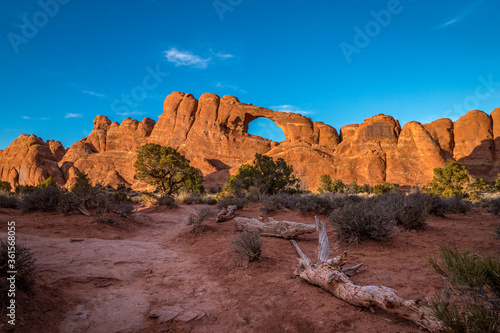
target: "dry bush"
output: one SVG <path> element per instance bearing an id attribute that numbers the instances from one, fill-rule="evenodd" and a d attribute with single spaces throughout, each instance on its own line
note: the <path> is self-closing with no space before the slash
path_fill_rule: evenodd
<path id="1" fill-rule="evenodd" d="M 57 210 L 60 197 L 61 199 L 62 193 L 58 187 L 48 186 L 44 187 L 37 188 L 32 192 L 23 196 L 21 201 L 20 206 L 21 211 L 27 213 L 37 211 L 41 211 L 46 212 L 53 211 Z"/>
<path id="2" fill-rule="evenodd" d="M 101 224 L 105 224 L 108 225 L 115 227 L 117 227 L 121 224 L 119 222 L 112 218 L 102 215 L 98 217 L 97 222 Z"/>
<path id="3" fill-rule="evenodd" d="M 434 270 L 444 278 L 448 284 L 443 293 L 435 297 L 430 303 L 435 316 L 443 323 L 445 332 L 500 332 L 500 257 L 494 257 L 488 254 L 480 256 L 468 251 L 460 251 L 455 248 L 443 246 L 441 249 L 442 253 L 440 257 L 430 259 L 430 263 Z"/>
<path id="4" fill-rule="evenodd" d="M 290 210 L 296 208 L 297 203 L 297 199 L 299 196 L 282 193 L 270 196 L 265 196 L 261 197 L 261 202 L 262 204 L 261 211 L 267 214 L 271 213 L 277 210 L 289 209 Z"/>
<path id="5" fill-rule="evenodd" d="M 28 292 L 32 291 L 35 284 L 35 260 L 31 251 L 26 247 L 16 244 L 15 247 L 16 260 L 15 264 L 16 276 L 16 280 L 15 284 L 17 289 Z M 6 273 L 11 270 L 8 264 L 9 256 L 8 258 L 9 247 L 12 248 L 6 240 L 0 240 L 0 308 L 4 309 L 6 300 L 4 299 L 7 295 L 9 288 L 9 283 L 7 279 L 11 274 Z"/>
<path id="6" fill-rule="evenodd" d="M 260 260 L 261 256 L 262 248 L 262 242 L 260 238 L 260 234 L 257 230 L 249 231 L 246 230 L 237 237 L 235 237 L 230 241 L 233 246 L 231 251 L 236 254 L 237 258 L 242 261 L 246 261 L 251 262 L 251 261 Z"/>
<path id="7" fill-rule="evenodd" d="M 402 226 L 406 229 L 410 230 L 425 229 L 427 226 L 426 219 L 428 211 L 428 199 L 426 194 L 416 192 L 407 195 L 400 193 L 393 193 L 383 194 L 376 198 L 379 207 L 383 207 L 385 211 L 394 213 L 394 218 L 397 224 Z"/>
<path id="8" fill-rule="evenodd" d="M 500 215 L 500 198 L 495 198 L 497 199 L 491 199 L 488 203 L 489 208 L 489 212 L 496 215 Z"/>
<path id="9" fill-rule="evenodd" d="M 15 196 L 7 194 L 6 195 L 2 194 L 0 194 L 0 208 L 12 208 L 16 209 L 19 207 L 20 203 L 19 199 Z"/>
<path id="10" fill-rule="evenodd" d="M 190 215 L 188 219 L 187 224 L 192 226 L 192 232 L 196 234 L 198 234 L 204 231 L 205 230 L 205 226 L 203 224 L 204 221 L 207 220 L 215 215 L 215 212 L 210 208 L 206 207 L 196 208 L 196 213 Z"/>
<path id="11" fill-rule="evenodd" d="M 228 198 L 221 199 L 217 204 L 217 208 L 221 209 L 226 208 L 227 210 L 227 207 L 233 205 L 237 206 L 237 209 L 241 210 L 242 209 L 248 204 L 248 199 L 247 199 L 243 197 L 226 197 Z"/>
<path id="12" fill-rule="evenodd" d="M 472 203 L 468 201 L 463 199 L 461 196 L 457 195 L 456 196 L 449 198 L 442 198 L 442 199 L 445 203 L 447 213 L 453 213 L 457 214 L 459 213 L 464 214 L 468 212 L 472 209 Z"/>
<path id="13" fill-rule="evenodd" d="M 173 208 L 178 207 L 174 198 L 170 196 L 166 196 L 166 195 L 157 199 L 156 203 L 161 206 L 165 206 L 171 208 Z"/>
<path id="14" fill-rule="evenodd" d="M 67 192 L 69 193 L 63 193 L 59 200 L 58 206 L 58 210 L 62 213 L 66 214 L 76 209 L 80 203 L 80 200 L 77 195 L 72 192 Z"/>
<path id="15" fill-rule="evenodd" d="M 393 232 L 395 227 L 394 214 L 387 211 L 383 204 L 378 203 L 374 200 L 365 200 L 358 203 L 346 205 L 334 213 L 329 216 L 331 224 L 336 228 L 339 239 L 349 242 L 356 242 L 370 239 L 372 240 L 387 241 L 393 237 Z"/>
<path id="16" fill-rule="evenodd" d="M 214 196 L 210 195 L 194 193 L 182 192 L 176 198 L 177 202 L 181 204 L 191 205 L 192 204 L 198 204 L 215 205 L 217 202 Z"/>

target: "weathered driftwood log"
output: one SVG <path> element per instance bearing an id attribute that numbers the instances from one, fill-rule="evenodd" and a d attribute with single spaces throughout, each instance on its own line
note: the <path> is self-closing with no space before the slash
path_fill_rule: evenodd
<path id="1" fill-rule="evenodd" d="M 218 223 L 227 221 L 234 218 L 235 217 L 235 213 L 237 209 L 237 206 L 235 205 L 231 205 L 226 208 L 221 209 L 218 213 L 216 217 L 216 222 Z"/>
<path id="2" fill-rule="evenodd" d="M 234 218 L 235 224 L 235 228 L 240 231 L 249 230 L 257 230 L 263 236 L 276 237 L 290 239 L 299 235 L 312 233 L 316 231 L 316 227 L 313 225 L 306 224 L 287 221 L 278 221 L 268 217 L 268 222 L 263 222 L 255 218 L 245 218 L 238 217 Z"/>
<path id="3" fill-rule="evenodd" d="M 310 283 L 319 286 L 332 294 L 336 297 L 353 305 L 365 307 L 371 309 L 375 306 L 378 306 L 389 312 L 413 321 L 420 326 L 432 332 L 437 332 L 441 329 L 441 324 L 428 307 L 418 304 L 418 301 L 408 300 L 399 297 L 396 290 L 383 286 L 363 286 L 357 285 L 351 282 L 348 277 L 353 275 L 360 268 L 362 264 L 346 269 L 342 268 L 345 264 L 347 260 L 347 252 L 335 258 L 329 259 L 329 247 L 328 240 L 324 223 L 316 217 L 316 223 L 318 231 L 320 235 L 319 240 L 318 263 L 314 265 L 309 258 L 301 250 L 293 239 L 291 242 L 299 256 L 299 265 L 295 273 Z"/>

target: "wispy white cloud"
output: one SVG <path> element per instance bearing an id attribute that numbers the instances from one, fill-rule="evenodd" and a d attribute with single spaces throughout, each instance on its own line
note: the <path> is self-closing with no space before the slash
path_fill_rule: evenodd
<path id="1" fill-rule="evenodd" d="M 82 114 L 72 113 L 66 113 L 66 115 L 64 117 L 65 119 L 70 118 L 82 118 L 83 116 Z"/>
<path id="2" fill-rule="evenodd" d="M 207 68 L 209 62 L 210 62 L 211 58 L 205 59 L 188 51 L 181 51 L 176 48 L 172 48 L 164 52 L 165 57 L 169 62 L 173 63 L 177 66 L 188 66 L 203 69 Z"/>
<path id="3" fill-rule="evenodd" d="M 314 113 L 311 111 L 301 110 L 299 107 L 291 105 L 279 105 L 275 106 L 271 106 L 270 109 L 277 111 L 284 112 L 288 112 L 297 113 L 303 115 L 311 115 Z"/>
<path id="4" fill-rule="evenodd" d="M 478 9 L 482 5 L 489 0 L 479 0 L 471 4 L 465 9 L 454 17 L 439 25 L 433 28 L 432 30 L 440 30 L 447 27 L 457 23 L 463 19 L 470 15 Z"/>
<path id="5" fill-rule="evenodd" d="M 216 85 L 217 88 L 229 89 L 237 91 L 242 93 L 246 93 L 248 92 L 244 90 L 237 87 L 238 86 L 231 85 L 227 85 L 220 82 L 219 81 Z"/>
<path id="6" fill-rule="evenodd" d="M 234 58 L 234 55 L 230 54 L 217 53 L 216 56 L 217 57 L 221 59 L 227 59 Z"/>
<path id="7" fill-rule="evenodd" d="M 102 94 L 92 91 L 86 90 L 82 90 L 83 93 L 98 97 L 102 98 L 107 97 L 103 94 Z"/>
<path id="8" fill-rule="evenodd" d="M 23 116 L 22 119 L 27 120 L 49 120 L 51 119 L 47 117 L 39 118 L 34 118 L 27 116 Z"/>

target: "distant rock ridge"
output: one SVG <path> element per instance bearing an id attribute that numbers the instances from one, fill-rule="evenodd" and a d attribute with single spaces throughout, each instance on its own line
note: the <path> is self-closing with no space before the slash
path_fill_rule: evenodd
<path id="1" fill-rule="evenodd" d="M 328 174 L 345 182 L 355 181 L 359 184 L 398 183 L 402 185 L 424 185 L 432 179 L 434 169 L 449 161 L 457 161 L 465 165 L 473 176 L 493 181 L 500 172 L 500 108 L 495 109 L 490 115 L 478 110 L 470 111 L 454 123 L 445 117 L 424 125 L 414 121 L 408 123 L 402 128 L 397 120 L 390 116 L 381 114 L 365 119 L 363 123 L 343 126 L 339 133 L 333 127 L 298 114 L 277 111 L 242 103 L 235 97 L 205 93 L 198 100 L 191 94 L 174 92 L 165 98 L 163 112 L 157 122 L 147 117 L 140 122 L 128 117 L 120 124 L 100 115 L 95 118 L 92 132 L 66 150 L 59 141 L 45 141 L 34 135 L 21 135 L 0 153 L 0 178 L 14 184 L 35 185 L 50 176 L 60 185 L 69 186 L 73 184 L 78 171 L 85 171 L 93 182 L 114 186 L 123 183 L 138 189 L 146 189 L 147 185 L 140 182 L 135 178 L 134 164 L 137 148 L 146 143 L 154 143 L 174 147 L 184 154 L 205 177 L 205 187 L 221 187 L 231 174 L 235 173 L 239 165 L 252 161 L 256 152 L 276 158 L 283 158 L 292 165 L 309 190 L 317 189 L 321 175 Z M 286 140 L 279 143 L 247 133 L 249 123 L 260 117 L 268 118 L 284 131 Z"/>

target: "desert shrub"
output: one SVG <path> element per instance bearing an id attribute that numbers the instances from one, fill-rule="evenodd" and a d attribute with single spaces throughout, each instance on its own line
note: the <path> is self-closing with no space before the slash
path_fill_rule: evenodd
<path id="1" fill-rule="evenodd" d="M 353 180 L 350 184 L 346 185 L 345 189 L 345 193 L 350 194 L 356 194 L 361 192 L 361 187 L 354 181 Z"/>
<path id="2" fill-rule="evenodd" d="M 289 209 L 290 210 L 296 208 L 297 203 L 299 196 L 282 193 L 283 194 L 278 194 L 270 196 L 265 196 L 261 198 L 262 208 L 261 206 L 261 211 L 267 214 L 271 213 L 277 210 Z"/>
<path id="3" fill-rule="evenodd" d="M 218 201 L 212 196 L 204 194 L 198 194 L 186 192 L 182 192 L 176 197 L 176 201 L 180 203 L 181 204 L 191 205 L 192 204 L 198 204 L 215 205 Z"/>
<path id="4" fill-rule="evenodd" d="M 86 173 L 82 171 L 83 172 L 78 172 L 75 183 L 71 188 L 71 192 L 72 192 L 79 197 L 84 197 L 90 195 L 92 188 L 89 177 Z"/>
<path id="5" fill-rule="evenodd" d="M 428 211 L 427 201 L 427 197 L 425 194 L 416 192 L 407 195 L 401 194 L 385 194 L 380 201 L 387 211 L 391 211 L 394 213 L 394 217 L 397 224 L 402 226 L 406 229 L 410 230 L 423 229 L 427 227 L 426 219 Z"/>
<path id="6" fill-rule="evenodd" d="M 210 208 L 206 207 L 196 208 L 196 213 L 190 215 L 186 224 L 192 226 L 192 232 L 196 234 L 198 234 L 204 231 L 205 227 L 203 224 L 204 221 L 209 219 L 210 218 L 215 215 L 214 211 Z"/>
<path id="7" fill-rule="evenodd" d="M 226 197 L 228 198 L 221 199 L 217 204 L 217 208 L 221 209 L 226 208 L 229 206 L 234 205 L 238 207 L 236 208 L 240 210 L 242 209 L 248 204 L 248 200 L 246 198 L 242 197 Z"/>
<path id="8" fill-rule="evenodd" d="M 124 217 L 128 217 L 133 214 L 134 207 L 133 203 L 129 201 L 119 201 L 114 203 L 113 210 L 114 213 Z"/>
<path id="9" fill-rule="evenodd" d="M 203 193 L 203 178 L 195 168 L 189 164 L 191 162 L 174 148 L 162 146 L 157 144 L 149 143 L 142 146 L 138 149 L 137 157 L 134 164 L 137 178 L 151 185 L 156 186 L 156 190 L 163 195 L 171 196 L 178 193 L 183 190 L 195 193 Z"/>
<path id="10" fill-rule="evenodd" d="M 161 206 L 166 206 L 170 208 L 174 208 L 178 206 L 177 205 L 175 200 L 173 197 L 165 195 L 157 199 L 157 204 Z"/>
<path id="11" fill-rule="evenodd" d="M 12 189 L 10 182 L 6 181 L 0 181 L 0 192 L 10 193 Z"/>
<path id="12" fill-rule="evenodd" d="M 500 215 L 500 198 L 494 198 L 496 199 L 491 199 L 488 204 L 489 208 L 489 212 L 496 215 Z"/>
<path id="13" fill-rule="evenodd" d="M 262 242 L 260 238 L 260 234 L 257 230 L 250 231 L 244 230 L 238 237 L 234 237 L 231 241 L 232 247 L 231 251 L 236 254 L 237 258 L 241 260 L 245 260 L 249 262 L 256 260 L 260 260 L 261 256 L 262 248 Z"/>
<path id="14" fill-rule="evenodd" d="M 114 227 L 118 227 L 120 225 L 119 222 L 112 218 L 102 215 L 98 217 L 97 222 L 101 224 L 104 224 L 109 225 Z"/>
<path id="15" fill-rule="evenodd" d="M 468 251 L 461 251 L 455 248 L 442 246 L 440 258 L 433 258 L 429 260 L 433 269 L 447 281 L 447 287 L 451 293 L 445 292 L 441 295 L 435 297 L 431 302 L 431 307 L 434 314 L 443 324 L 446 331 L 451 332 L 500 332 L 500 258 L 489 255 L 480 256 Z"/>
<path id="16" fill-rule="evenodd" d="M 329 217 L 331 224 L 336 228 L 338 238 L 348 242 L 356 242 L 369 239 L 381 241 L 386 241 L 393 237 L 393 232 L 395 225 L 394 214 L 388 211 L 379 203 L 374 200 L 365 200 L 358 203 L 346 205 L 337 211 Z"/>
<path id="17" fill-rule="evenodd" d="M 336 203 L 339 203 L 334 200 L 337 196 L 317 195 L 308 195 L 306 196 L 302 196 L 298 198 L 296 205 L 303 215 L 307 214 L 309 212 L 314 212 L 318 214 L 328 215 L 328 214 L 338 207 Z"/>
<path id="18" fill-rule="evenodd" d="M 466 167 L 457 162 L 451 162 L 443 164 L 445 165 L 441 168 L 436 168 L 433 170 L 434 174 L 433 180 L 428 185 L 424 187 L 425 191 L 436 194 L 450 197 L 459 195 L 462 196 L 470 178 Z"/>
<path id="19" fill-rule="evenodd" d="M 386 182 L 387 183 L 379 184 L 375 185 L 372 190 L 372 193 L 377 194 L 396 193 L 400 193 L 400 189 L 399 184 L 394 183 L 390 183 Z"/>
<path id="20" fill-rule="evenodd" d="M 276 161 L 271 157 L 264 155 L 256 154 L 253 164 L 244 164 L 238 169 L 237 173 L 229 178 L 228 182 L 224 185 L 223 192 L 230 194 L 232 196 L 243 197 L 252 189 L 257 193 L 271 195 L 278 193 L 300 193 L 300 181 L 293 173 L 293 167 L 287 164 L 284 159 L 278 158 Z"/>
<path id="21" fill-rule="evenodd" d="M 0 240 L 0 300 L 2 309 L 6 306 L 4 297 L 6 297 L 9 289 L 10 289 L 10 284 L 7 278 L 11 276 L 7 272 L 12 270 L 9 266 L 9 251 L 15 250 L 15 260 L 16 281 L 15 283 L 16 289 L 22 290 L 27 292 L 31 292 L 35 284 L 35 260 L 31 251 L 27 248 L 18 244 L 12 245 L 6 240 Z"/>
<path id="22" fill-rule="evenodd" d="M 22 196 L 23 195 L 33 193 L 31 192 L 35 191 L 36 187 L 31 185 L 17 185 L 15 188 L 15 194 Z"/>
<path id="23" fill-rule="evenodd" d="M 49 186 L 47 187 L 41 187 L 36 189 L 32 192 L 23 196 L 21 201 L 20 206 L 21 211 L 27 213 L 37 211 L 41 211 L 45 212 L 57 210 L 60 198 L 62 194 L 61 190 L 56 187 Z"/>
<path id="24" fill-rule="evenodd" d="M 45 181 L 37 185 L 37 187 L 46 187 L 51 186 L 56 187 L 58 186 L 54 180 L 49 176 Z"/>
<path id="25" fill-rule="evenodd" d="M 8 195 L 0 194 L 0 208 L 12 208 L 16 209 L 19 207 L 20 203 L 19 199 L 15 196 L 11 195 Z"/>
<path id="26" fill-rule="evenodd" d="M 442 198 L 441 196 L 434 194 L 431 193 L 426 195 L 426 197 L 428 213 L 432 215 L 443 217 L 448 210 L 447 200 L 443 200 L 443 196 Z"/>
<path id="27" fill-rule="evenodd" d="M 336 179 L 332 180 L 331 176 L 327 175 L 322 175 L 320 178 L 320 187 L 318 188 L 318 192 L 321 193 L 331 192 L 332 193 L 344 193 L 346 189 L 346 185 L 340 179 Z"/>
<path id="28" fill-rule="evenodd" d="M 466 200 L 464 200 L 462 196 L 458 195 L 457 195 L 450 198 L 443 198 L 444 202 L 445 202 L 446 210 L 447 213 L 453 213 L 457 214 L 459 213 L 464 214 L 468 212 L 472 209 L 472 203 Z"/>
<path id="29" fill-rule="evenodd" d="M 58 206 L 58 210 L 62 213 L 66 214 L 76 209 L 80 203 L 80 200 L 77 195 L 72 192 L 66 192 L 68 193 L 63 193 L 59 199 Z"/>

